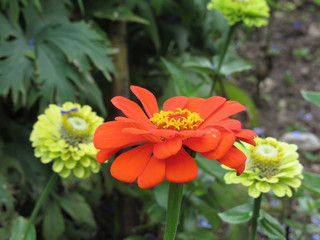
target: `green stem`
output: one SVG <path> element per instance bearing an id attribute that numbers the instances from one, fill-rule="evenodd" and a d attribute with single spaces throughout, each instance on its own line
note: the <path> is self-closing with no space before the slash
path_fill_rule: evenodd
<path id="1" fill-rule="evenodd" d="M 219 56 L 219 58 L 217 70 L 213 80 L 213 84 L 212 84 L 210 92 L 209 97 L 211 97 L 214 91 L 217 80 L 218 79 L 219 79 L 220 72 L 225 56 L 230 44 L 231 40 L 236 29 L 238 25 L 238 23 L 237 23 L 233 25 L 228 29 L 228 32 L 225 40 L 223 46 L 222 50 Z"/>
<path id="2" fill-rule="evenodd" d="M 164 240 L 174 240 L 176 234 L 177 228 L 179 221 L 179 217 L 182 198 L 183 192 L 183 184 L 179 183 L 170 183 L 169 189 L 167 210 L 166 221 Z"/>
<path id="3" fill-rule="evenodd" d="M 252 227 L 251 236 L 251 240 L 255 240 L 256 239 L 257 225 L 257 220 L 259 216 L 260 209 L 261 203 L 262 195 L 261 193 L 259 197 L 254 199 L 253 213 L 252 220 Z"/>
<path id="4" fill-rule="evenodd" d="M 49 181 L 46 186 L 36 204 L 36 205 L 33 210 L 26 229 L 23 240 L 26 240 L 28 235 L 28 233 L 31 227 L 32 226 L 37 215 L 46 198 L 50 192 L 54 184 L 58 178 L 58 175 L 55 173 L 53 173 L 49 180 Z"/>

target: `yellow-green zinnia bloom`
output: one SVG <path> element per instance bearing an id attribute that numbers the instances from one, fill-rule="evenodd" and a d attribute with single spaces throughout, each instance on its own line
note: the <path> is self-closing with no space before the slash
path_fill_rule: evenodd
<path id="1" fill-rule="evenodd" d="M 53 162 L 52 169 L 63 177 L 68 177 L 72 171 L 74 175 L 79 178 L 85 178 L 91 175 L 92 172 L 97 173 L 100 169 L 100 165 L 96 162 L 95 158 L 97 151 L 93 145 L 93 134 L 97 127 L 103 123 L 103 119 L 95 114 L 92 110 L 91 107 L 86 105 L 82 106 L 71 102 L 67 102 L 61 107 L 52 104 L 46 109 L 44 114 L 38 116 L 38 121 L 34 124 L 30 139 L 35 150 L 35 156 L 41 158 L 41 162 L 45 164 Z"/>
<path id="2" fill-rule="evenodd" d="M 239 22 L 242 22 L 249 27 L 253 26 L 260 27 L 268 24 L 269 8 L 265 0 L 211 0 L 207 7 L 210 10 L 216 10 L 224 14 L 225 19 L 226 18 L 230 25 L 233 25 Z"/>
<path id="3" fill-rule="evenodd" d="M 256 145 L 255 147 L 243 142 L 237 144 L 237 148 L 245 153 L 247 157 L 246 168 L 242 175 L 237 176 L 235 171 L 230 171 L 225 174 L 224 178 L 227 184 L 240 183 L 245 186 L 249 187 L 248 192 L 251 197 L 255 198 L 259 197 L 261 193 L 265 193 L 271 190 L 276 196 L 281 197 L 285 196 L 292 197 L 292 189 L 297 189 L 301 184 L 301 179 L 303 178 L 302 171 L 303 167 L 298 160 L 297 145 L 278 141 L 274 138 L 269 137 L 264 139 L 257 137 L 255 139 Z"/>

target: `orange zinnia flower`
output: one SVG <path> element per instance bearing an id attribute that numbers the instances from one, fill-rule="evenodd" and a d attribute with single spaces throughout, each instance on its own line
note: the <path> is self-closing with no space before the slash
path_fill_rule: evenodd
<path id="1" fill-rule="evenodd" d="M 139 187 L 148 188 L 158 185 L 165 179 L 170 182 L 181 183 L 192 181 L 197 177 L 198 169 L 192 155 L 197 152 L 209 159 L 217 160 L 228 167 L 236 169 L 239 176 L 244 171 L 246 158 L 245 154 L 238 150 L 234 145 L 236 139 L 255 145 L 253 138 L 257 135 L 253 131 L 241 128 L 241 123 L 234 119 L 230 119 L 229 116 L 244 110 L 244 106 L 235 101 L 227 101 L 222 97 L 216 96 L 206 99 L 194 97 L 186 97 L 182 96 L 170 98 L 164 103 L 163 110 L 159 111 L 156 99 L 152 93 L 145 89 L 135 86 L 131 86 L 132 91 L 142 103 L 145 112 L 135 102 L 120 96 L 115 97 L 111 100 L 114 106 L 121 110 L 126 117 L 116 117 L 114 121 L 107 122 L 99 126 L 94 135 L 93 141 L 96 148 L 100 149 L 96 158 L 98 162 L 103 163 L 120 150 L 127 147 L 136 146 L 118 156 L 111 165 L 111 175 L 119 180 L 126 182 L 134 182 L 137 178 Z"/>

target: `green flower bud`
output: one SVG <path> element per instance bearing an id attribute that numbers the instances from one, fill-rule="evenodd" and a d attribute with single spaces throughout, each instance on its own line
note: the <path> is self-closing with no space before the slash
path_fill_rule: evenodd
<path id="1" fill-rule="evenodd" d="M 231 26 L 239 22 L 242 22 L 249 27 L 253 26 L 260 27 L 269 23 L 267 19 L 269 16 L 269 8 L 265 0 L 213 0 L 207 5 L 208 10 L 216 10 L 224 14 L 225 17 Z"/>
<path id="2" fill-rule="evenodd" d="M 38 121 L 34 124 L 30 139 L 35 150 L 35 156 L 40 158 L 42 163 L 47 164 L 53 161 L 52 169 L 62 177 L 66 178 L 72 173 L 79 178 L 84 178 L 88 177 L 93 173 L 97 173 L 100 169 L 100 165 L 96 162 L 95 157 L 98 151 L 94 146 L 92 141 L 93 137 L 93 134 L 97 127 L 103 123 L 103 119 L 95 114 L 89 106 L 81 106 L 78 104 L 67 102 L 61 107 L 54 105 L 50 105 L 43 115 L 38 116 Z"/>

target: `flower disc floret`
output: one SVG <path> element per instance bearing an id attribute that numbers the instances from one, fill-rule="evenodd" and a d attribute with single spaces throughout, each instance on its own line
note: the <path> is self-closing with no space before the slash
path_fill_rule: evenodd
<path id="1" fill-rule="evenodd" d="M 303 178 L 302 171 L 303 167 L 298 160 L 297 146 L 293 144 L 288 144 L 284 142 L 277 141 L 276 139 L 269 137 L 264 139 L 255 137 L 256 147 L 251 146 L 245 143 L 239 144 L 236 146 L 240 149 L 247 155 L 246 169 L 241 176 L 236 176 L 235 172 L 231 171 L 227 173 L 224 178 L 227 184 L 235 183 L 239 183 L 249 187 L 248 192 L 250 196 L 257 198 L 262 193 L 268 192 L 271 190 L 276 196 L 281 197 L 286 195 L 290 197 L 292 196 L 292 189 L 297 189 L 301 184 L 301 179 Z"/>
<path id="2" fill-rule="evenodd" d="M 207 6 L 209 10 L 216 10 L 224 14 L 225 17 L 231 26 L 239 22 L 242 22 L 249 27 L 253 26 L 260 27 L 269 23 L 267 19 L 269 16 L 269 8 L 265 0 L 212 0 Z"/>
<path id="3" fill-rule="evenodd" d="M 136 86 L 131 86 L 132 91 L 143 105 L 144 111 L 135 102 L 120 96 L 115 97 L 111 100 L 114 106 L 121 110 L 125 117 L 116 117 L 114 121 L 107 122 L 98 127 L 94 135 L 93 141 L 96 148 L 100 150 L 96 158 L 99 163 L 103 163 L 122 149 L 128 149 L 116 157 L 111 166 L 111 175 L 118 180 L 131 183 L 138 179 L 138 185 L 142 188 L 148 188 L 158 185 L 165 179 L 170 182 L 181 183 L 192 181 L 197 177 L 198 170 L 197 165 L 193 158 L 196 152 L 209 159 L 216 160 L 225 165 L 236 170 L 239 175 L 244 171 L 246 156 L 234 146 L 236 138 L 254 145 L 253 137 L 257 135 L 252 131 L 247 129 L 242 129 L 239 121 L 228 118 L 232 115 L 244 110 L 244 106 L 234 101 L 228 101 L 224 98 L 216 96 L 207 99 L 181 96 L 168 99 L 163 106 L 163 110 L 159 111 L 157 101 L 153 94 L 147 90 Z"/>
<path id="4" fill-rule="evenodd" d="M 100 166 L 95 160 L 95 156 L 98 151 L 94 148 L 92 140 L 95 129 L 103 122 L 102 118 L 96 115 L 88 105 L 82 106 L 67 101 L 62 107 L 55 105 L 51 105 L 46 109 L 44 114 L 40 115 L 37 122 L 34 125 L 30 138 L 32 145 L 35 149 L 35 156 L 41 158 L 41 162 L 45 164 L 53 162 L 52 169 L 63 177 L 67 177 L 73 172 L 74 175 L 79 178 L 85 178 L 91 175 L 92 172 L 96 173 L 100 170 Z"/>
<path id="5" fill-rule="evenodd" d="M 199 115 L 198 113 L 192 112 L 194 113 L 191 112 L 187 109 L 182 110 L 181 108 L 177 108 L 176 111 L 165 111 L 161 110 L 160 113 L 154 113 L 152 118 L 149 120 L 158 126 L 158 128 L 169 129 L 180 131 L 185 130 L 191 130 L 196 129 L 199 125 L 200 123 L 204 121 Z"/>

